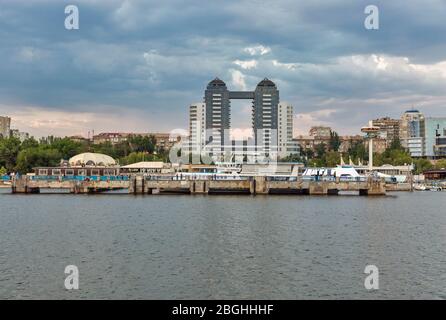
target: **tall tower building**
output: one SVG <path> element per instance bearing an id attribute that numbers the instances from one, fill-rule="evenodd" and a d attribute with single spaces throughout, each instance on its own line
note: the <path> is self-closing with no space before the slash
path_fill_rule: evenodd
<path id="1" fill-rule="evenodd" d="M 275 84 L 269 79 L 266 78 L 259 82 L 254 92 L 253 109 L 252 118 L 253 116 L 253 128 L 256 146 L 260 152 L 268 155 L 272 152 L 277 152 L 278 140 L 278 116 L 279 92 Z"/>
<path id="2" fill-rule="evenodd" d="M 293 137 L 293 106 L 286 102 L 280 102 L 278 106 L 278 154 L 279 158 L 284 158 L 290 154 L 292 150 L 290 150 Z"/>
<path id="3" fill-rule="evenodd" d="M 210 156 L 221 156 L 224 151 L 225 141 L 229 142 L 230 116 L 230 103 L 229 92 L 224 82 L 218 78 L 214 78 L 208 85 L 205 91 L 205 95 L 204 99 L 205 103 L 205 115 L 206 119 L 205 123 L 206 135 L 206 142 L 211 151 Z"/>
<path id="4" fill-rule="evenodd" d="M 201 154 L 201 151 L 205 144 L 206 137 L 205 135 L 206 131 L 205 127 L 206 119 L 206 105 L 203 103 L 196 103 L 190 105 L 189 110 L 189 129 L 190 149 L 192 153 L 193 157 Z"/>
<path id="5" fill-rule="evenodd" d="M 205 155 L 211 157 L 215 161 L 231 161 L 235 155 L 245 158 L 249 156 L 255 161 L 270 161 L 278 156 L 285 157 L 290 154 L 298 152 L 298 147 L 293 141 L 293 107 L 287 102 L 280 104 L 279 91 L 273 81 L 266 78 L 258 83 L 254 91 L 229 91 L 226 85 L 222 80 L 216 78 L 207 84 L 204 97 L 204 103 L 197 103 L 190 106 L 190 141 L 192 153 Z M 230 109 L 230 103 L 232 99 L 252 100 L 252 126 L 255 138 L 244 141 L 230 141 L 231 116 Z"/>
<path id="6" fill-rule="evenodd" d="M 11 118 L 2 116 L 0 116 L 0 137 L 6 138 L 10 137 L 10 130 Z"/>

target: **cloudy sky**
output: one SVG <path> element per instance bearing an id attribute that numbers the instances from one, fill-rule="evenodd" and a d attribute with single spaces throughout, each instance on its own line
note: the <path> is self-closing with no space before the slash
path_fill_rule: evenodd
<path id="1" fill-rule="evenodd" d="M 54 0 L 0 0 L 0 114 L 13 117 L 13 126 L 38 136 L 50 134 L 63 135 L 82 134 L 86 136 L 88 131 L 167 131 L 177 128 L 187 128 L 187 108 L 190 103 L 201 101 L 206 84 L 216 76 L 224 80 L 231 90 L 253 89 L 264 76 L 272 79 L 279 87 L 281 100 L 292 103 L 295 111 L 295 134 L 305 134 L 311 125 L 330 125 L 341 134 L 355 134 L 369 119 L 384 116 L 399 117 L 403 111 L 414 106 L 430 116 L 446 116 L 446 0 L 314 0 L 310 1 L 286 0 L 279 1 L 249 0 L 226 1 L 202 0 L 127 1 L 109 0 L 68 1 Z M 249 102 L 235 102 L 232 106 L 233 127 L 242 129 L 251 126 Z M 77 4 L 80 14 L 80 29 L 68 31 L 64 28 L 65 8 L 69 4 Z M 380 13 L 380 30 L 364 29 L 365 7 L 371 4 L 378 6 Z"/>

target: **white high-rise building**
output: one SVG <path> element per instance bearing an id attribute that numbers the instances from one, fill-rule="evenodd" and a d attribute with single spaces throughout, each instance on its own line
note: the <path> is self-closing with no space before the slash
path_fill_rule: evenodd
<path id="1" fill-rule="evenodd" d="M 206 143 L 206 103 L 196 103 L 190 105 L 189 110 L 189 119 L 190 141 L 190 147 L 193 157 L 199 156 L 202 150 Z"/>
<path id="2" fill-rule="evenodd" d="M 278 157 L 283 158 L 293 153 L 296 153 L 294 144 L 292 140 L 293 138 L 293 106 L 286 102 L 280 102 L 278 106 Z"/>

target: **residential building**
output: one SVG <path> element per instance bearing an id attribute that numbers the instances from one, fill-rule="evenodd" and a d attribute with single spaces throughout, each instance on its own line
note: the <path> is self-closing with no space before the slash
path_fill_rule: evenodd
<path id="1" fill-rule="evenodd" d="M 330 137 L 331 135 L 332 130 L 330 127 L 318 126 L 314 126 L 310 128 L 309 133 L 310 136 L 319 137 Z"/>
<path id="2" fill-rule="evenodd" d="M 116 132 L 112 133 L 111 132 L 107 132 L 105 133 L 101 133 L 93 136 L 93 144 L 99 144 L 106 143 L 117 144 L 127 140 L 127 139 L 130 134 L 126 133 L 120 133 Z"/>
<path id="3" fill-rule="evenodd" d="M 377 138 L 373 138 L 373 152 L 376 153 L 381 154 L 387 149 L 388 143 L 387 139 L 380 137 L 375 137 Z M 364 142 L 366 150 L 368 150 L 369 144 L 370 139 L 364 139 Z"/>
<path id="4" fill-rule="evenodd" d="M 295 154 L 299 152 L 296 149 L 296 144 L 293 143 L 293 106 L 286 102 L 280 102 L 278 106 L 278 154 L 279 158 L 284 158 L 291 154 Z"/>
<path id="5" fill-rule="evenodd" d="M 401 120 L 399 119 L 392 119 L 389 117 L 385 117 L 373 120 L 372 121 L 372 125 L 376 127 L 379 127 L 380 129 L 378 134 L 380 138 L 382 138 L 386 140 L 387 146 L 391 146 L 392 142 L 399 138 L 400 130 L 400 126 Z"/>
<path id="6" fill-rule="evenodd" d="M 190 144 L 192 153 L 198 153 L 198 150 L 206 149 L 206 153 L 216 161 L 221 161 L 229 156 L 248 152 L 245 156 L 252 155 L 260 157 L 265 156 L 275 156 L 284 157 L 295 152 L 298 147 L 292 139 L 293 129 L 293 107 L 288 103 L 279 103 L 279 91 L 274 83 L 266 78 L 259 82 L 254 91 L 229 91 L 225 83 L 218 77 L 208 83 L 204 95 L 204 102 L 192 104 L 189 108 L 189 118 Z M 241 141 L 234 141 L 230 140 L 231 118 L 231 99 L 243 99 L 252 100 L 252 126 L 254 134 L 254 138 Z"/>
<path id="7" fill-rule="evenodd" d="M 356 144 L 360 143 L 364 143 L 364 137 L 360 135 L 356 135 L 352 136 L 339 136 L 341 144 L 340 145 L 338 151 L 342 153 L 348 153 L 351 148 Z"/>
<path id="8" fill-rule="evenodd" d="M 255 142 L 257 149 L 261 154 L 270 155 L 270 154 L 278 151 L 278 116 L 279 96 L 279 92 L 275 84 L 269 79 L 266 78 L 259 82 L 254 92 L 253 107 L 252 111 L 253 119 L 253 127 Z"/>
<path id="9" fill-rule="evenodd" d="M 417 110 L 412 109 L 407 111 L 403 114 L 401 118 L 400 129 L 400 140 L 403 147 L 407 148 L 409 152 L 412 157 L 422 157 L 424 154 L 423 150 L 424 146 L 425 130 L 425 118 L 423 114 Z"/>
<path id="10" fill-rule="evenodd" d="M 434 159 L 438 157 L 442 157 L 446 156 L 446 117 L 425 117 L 424 149 L 423 156 L 429 158 Z"/>
<path id="11" fill-rule="evenodd" d="M 198 157 L 196 160 L 194 159 L 193 163 L 199 163 L 199 157 L 206 143 L 206 103 L 195 103 L 190 105 L 189 110 L 189 134 L 190 148 L 193 157 Z"/>
<path id="12" fill-rule="evenodd" d="M 7 138 L 10 136 L 10 131 L 11 119 L 10 117 L 0 116 L 0 137 Z"/>

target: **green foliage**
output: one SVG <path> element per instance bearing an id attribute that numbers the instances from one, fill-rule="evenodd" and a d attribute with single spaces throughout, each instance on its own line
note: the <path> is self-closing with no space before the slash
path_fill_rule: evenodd
<path id="1" fill-rule="evenodd" d="M 168 152 L 162 149 L 156 150 L 156 139 L 152 136 L 146 136 L 137 135 L 129 137 L 128 141 L 124 141 L 113 146 L 110 142 L 91 145 L 87 143 L 76 142 L 68 138 L 63 138 L 50 136 L 39 139 L 39 141 L 32 137 L 21 142 L 16 138 L 0 139 L 0 167 L 5 169 L 6 172 L 18 171 L 22 173 L 29 173 L 34 167 L 45 166 L 58 166 L 63 158 L 66 160 L 77 154 L 85 152 L 93 152 L 105 154 L 119 160 L 121 164 L 129 164 L 141 161 L 166 161 Z"/>
<path id="2" fill-rule="evenodd" d="M 360 159 L 363 160 L 368 158 L 368 152 L 367 152 L 363 142 L 357 141 L 350 146 L 350 147 L 348 151 L 348 155 L 352 158 L 352 161 L 356 162 Z"/>
<path id="3" fill-rule="evenodd" d="M 427 170 L 429 170 L 433 168 L 433 166 L 431 162 L 429 160 L 420 158 L 421 159 L 416 159 L 413 161 L 414 165 L 415 174 L 420 174 Z"/>
<path id="4" fill-rule="evenodd" d="M 405 165 L 412 164 L 413 160 L 407 150 L 402 147 L 398 140 L 396 140 L 381 154 L 374 154 L 374 165 L 380 166 L 381 165 L 388 164 L 397 166 L 398 165 Z"/>
<path id="5" fill-rule="evenodd" d="M 436 169 L 446 169 L 446 159 L 440 159 L 442 160 L 438 160 L 435 166 Z"/>
<path id="6" fill-rule="evenodd" d="M 151 154 L 144 152 L 132 152 L 127 156 L 119 159 L 119 163 L 122 165 L 126 165 L 144 161 L 162 161 L 164 160 L 162 156 L 155 154 Z"/>
<path id="7" fill-rule="evenodd" d="M 325 155 L 326 151 L 326 147 L 325 143 L 322 143 L 318 144 L 315 148 L 315 152 L 318 158 L 323 158 Z"/>
<path id="8" fill-rule="evenodd" d="M 288 156 L 279 160 L 282 162 L 293 162 L 304 163 L 305 159 L 300 155 L 298 154 L 292 154 Z"/>
<path id="9" fill-rule="evenodd" d="M 13 170 L 16 163 L 16 160 L 18 155 L 20 151 L 20 147 L 21 143 L 19 139 L 12 137 L 11 138 L 3 139 L 0 140 L 0 165 L 6 167 L 6 168 L 9 172 Z"/>
<path id="10" fill-rule="evenodd" d="M 336 167 L 340 162 L 340 153 L 335 151 L 331 151 L 325 154 L 325 166 L 328 167 Z"/>
<path id="11" fill-rule="evenodd" d="M 62 154 L 58 150 L 44 145 L 39 146 L 26 149 L 20 151 L 17 157 L 17 164 L 14 169 L 19 172 L 23 173 L 27 173 L 31 171 L 33 167 L 44 166 L 58 166 L 62 158 Z"/>
<path id="12" fill-rule="evenodd" d="M 128 141 L 130 147 L 133 152 L 145 152 L 152 153 L 156 150 L 155 149 L 156 140 L 154 136 L 145 136 L 138 135 L 134 136 L 129 136 Z"/>
<path id="13" fill-rule="evenodd" d="M 341 144 L 341 141 L 339 136 L 337 132 L 333 131 L 331 131 L 330 135 L 330 139 L 329 144 L 330 150 L 338 152 L 336 151 L 338 151 Z"/>
<path id="14" fill-rule="evenodd" d="M 2 166 L 1 168 L 0 166 L 0 176 L 3 176 L 7 174 L 7 169 L 6 168 Z"/>

